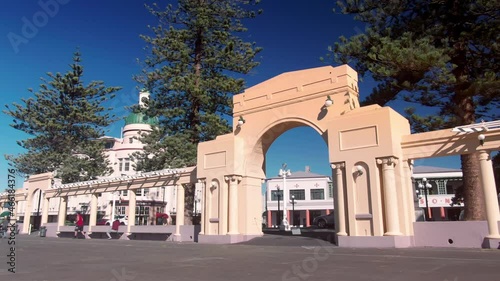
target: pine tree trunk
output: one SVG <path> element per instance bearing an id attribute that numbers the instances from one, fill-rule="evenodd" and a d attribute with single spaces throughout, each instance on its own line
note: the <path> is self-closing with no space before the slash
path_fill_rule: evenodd
<path id="1" fill-rule="evenodd" d="M 461 155 L 461 159 L 463 175 L 463 181 L 464 211 L 464 220 L 486 220 L 486 215 L 484 195 L 480 179 L 480 166 L 478 157 L 478 153 L 471 154 Z"/>
<path id="2" fill-rule="evenodd" d="M 192 184 L 188 184 L 184 185 L 185 197 L 184 207 L 185 211 L 184 216 L 184 224 L 187 225 L 192 225 L 193 223 L 193 216 L 194 202 L 195 188 L 195 184 L 190 183 Z"/>

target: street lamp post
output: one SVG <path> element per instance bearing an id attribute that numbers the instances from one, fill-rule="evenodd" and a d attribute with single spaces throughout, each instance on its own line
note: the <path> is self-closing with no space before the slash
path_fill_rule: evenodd
<path id="1" fill-rule="evenodd" d="M 283 205 L 284 203 L 283 210 L 283 215 L 282 226 L 283 226 L 285 230 L 289 230 L 290 228 L 288 221 L 287 208 L 288 194 L 286 186 L 286 177 L 291 175 L 291 174 L 290 170 L 287 170 L 287 165 L 285 162 L 279 172 L 279 174 L 283 179 Z"/>
<path id="2" fill-rule="evenodd" d="M 278 201 L 277 214 L 277 222 L 276 220 L 277 225 L 279 224 L 281 220 L 279 219 L 281 218 L 280 213 L 280 188 L 281 187 L 277 186 L 277 197 Z"/>
<path id="3" fill-rule="evenodd" d="M 424 191 L 425 201 L 425 205 L 424 220 L 427 221 L 428 221 L 429 214 L 428 199 L 428 190 L 433 187 L 432 186 L 429 182 L 428 184 L 427 178 L 422 178 L 422 183 L 419 183 L 418 188 Z"/>
<path id="4" fill-rule="evenodd" d="M 294 221 L 295 223 L 294 217 L 295 219 L 295 208 L 294 210 L 295 202 L 295 196 L 293 195 L 290 197 L 292 198 L 291 202 L 292 206 L 292 220 L 291 220 L 293 228 L 295 225 Z"/>

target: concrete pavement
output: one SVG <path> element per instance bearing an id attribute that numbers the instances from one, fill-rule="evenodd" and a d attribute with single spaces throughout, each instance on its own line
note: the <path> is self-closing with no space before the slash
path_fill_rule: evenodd
<path id="1" fill-rule="evenodd" d="M 272 280 L 319 280 L 352 281 L 356 280 L 413 281 L 480 281 L 500 280 L 500 250 L 415 248 L 411 249 L 356 249 L 338 248 L 327 242 L 310 238 L 287 236 L 266 235 L 262 238 L 242 244 L 230 245 L 210 245 L 154 241 L 100 240 L 80 240 L 19 235 L 16 239 L 15 252 L 15 274 L 8 271 L 7 256 L 11 252 L 6 240 L 0 241 L 0 280 L 51 280 L 102 280 L 106 281 L 161 280 L 225 280 L 229 281 Z"/>

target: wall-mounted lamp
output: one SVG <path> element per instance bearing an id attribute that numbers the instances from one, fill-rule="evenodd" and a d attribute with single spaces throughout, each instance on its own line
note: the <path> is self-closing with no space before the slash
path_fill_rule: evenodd
<path id="1" fill-rule="evenodd" d="M 244 120 L 242 116 L 241 115 L 238 121 L 238 125 L 237 126 L 239 127 L 243 125 L 246 121 Z"/>
<path id="2" fill-rule="evenodd" d="M 358 165 L 354 168 L 356 168 L 356 171 L 359 176 L 362 175 L 363 175 L 363 167 L 360 165 Z"/>
<path id="3" fill-rule="evenodd" d="M 481 146 L 485 145 L 484 144 L 485 139 L 485 135 L 481 134 L 479 136 L 478 134 L 478 139 Z"/>
<path id="4" fill-rule="evenodd" d="M 212 181 L 211 184 L 211 188 L 215 189 L 217 186 L 217 182 L 216 181 Z"/>
<path id="5" fill-rule="evenodd" d="M 325 101 L 325 107 L 329 107 L 329 106 L 333 105 L 333 101 L 329 95 L 328 95 L 326 100 Z"/>

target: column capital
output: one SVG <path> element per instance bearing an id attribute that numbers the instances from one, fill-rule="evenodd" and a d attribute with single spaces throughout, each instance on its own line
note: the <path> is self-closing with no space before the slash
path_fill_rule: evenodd
<path id="1" fill-rule="evenodd" d="M 224 180 L 227 181 L 228 181 L 235 182 L 233 181 L 240 182 L 242 180 L 242 176 L 240 175 L 226 175 L 228 176 L 224 176 Z"/>
<path id="2" fill-rule="evenodd" d="M 206 178 L 199 178 L 198 181 L 198 183 L 201 183 L 206 184 Z"/>
<path id="3" fill-rule="evenodd" d="M 479 155 L 478 159 L 481 160 L 485 161 L 486 160 L 493 160 L 491 159 L 491 155 L 490 151 L 486 150 L 479 150 L 478 153 L 478 157 Z"/>
<path id="4" fill-rule="evenodd" d="M 334 162 L 330 163 L 332 169 L 344 169 L 345 167 L 345 162 Z"/>
<path id="5" fill-rule="evenodd" d="M 414 160 L 412 159 L 406 159 L 401 161 L 403 165 L 406 168 L 410 168 L 408 169 L 413 170 L 414 166 Z"/>
<path id="6" fill-rule="evenodd" d="M 398 164 L 398 158 L 391 156 L 387 157 L 377 158 L 376 160 L 377 164 L 384 164 L 392 166 Z"/>

